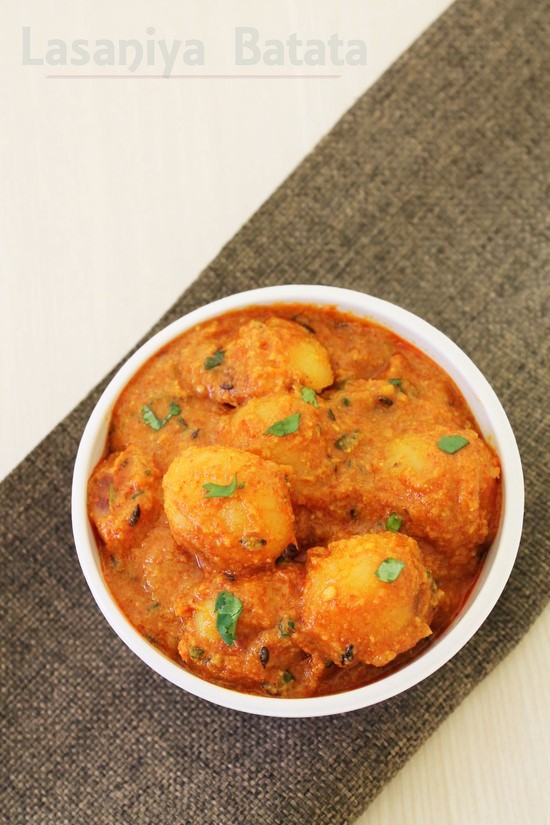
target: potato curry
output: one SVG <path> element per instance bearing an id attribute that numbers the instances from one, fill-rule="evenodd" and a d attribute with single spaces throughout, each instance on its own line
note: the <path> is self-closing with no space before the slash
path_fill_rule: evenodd
<path id="1" fill-rule="evenodd" d="M 369 683 L 412 658 L 453 621 L 472 586 L 497 528 L 500 510 L 500 466 L 496 454 L 482 437 L 469 408 L 452 380 L 428 357 L 387 329 L 332 308 L 303 305 L 278 305 L 231 312 L 190 329 L 151 358 L 126 386 L 113 409 L 105 453 L 89 480 L 88 508 L 97 536 L 105 579 L 122 612 L 149 642 L 197 676 L 239 691 L 284 697 L 305 697 L 335 693 Z"/>

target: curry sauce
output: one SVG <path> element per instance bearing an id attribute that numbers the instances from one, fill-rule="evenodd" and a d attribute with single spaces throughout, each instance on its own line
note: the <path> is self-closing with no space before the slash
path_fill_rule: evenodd
<path id="1" fill-rule="evenodd" d="M 417 655 L 455 618 L 475 580 L 498 526 L 500 511 L 500 465 L 496 453 L 485 441 L 461 393 L 446 373 L 422 352 L 387 329 L 333 308 L 286 304 L 233 311 L 188 330 L 153 356 L 128 383 L 114 406 L 104 455 L 89 480 L 87 509 L 97 534 L 104 578 L 123 613 L 149 642 L 199 677 L 240 691 L 286 697 L 304 697 L 337 692 L 368 684 Z"/>

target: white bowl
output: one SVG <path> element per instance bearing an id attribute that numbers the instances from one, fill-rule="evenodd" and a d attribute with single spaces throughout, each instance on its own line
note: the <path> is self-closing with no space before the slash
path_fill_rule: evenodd
<path id="1" fill-rule="evenodd" d="M 98 402 L 83 433 L 75 464 L 72 494 L 72 514 L 74 538 L 81 567 L 96 602 L 113 629 L 129 648 L 160 675 L 189 692 L 222 706 L 255 714 L 284 717 L 312 717 L 347 712 L 383 701 L 415 685 L 433 673 L 455 655 L 480 627 L 496 603 L 512 570 L 521 535 L 524 499 L 523 476 L 517 444 L 505 412 L 490 385 L 470 359 L 445 335 L 412 313 L 382 300 L 352 290 L 314 285 L 289 285 L 253 290 L 223 298 L 193 311 L 156 334 L 131 356 L 111 381 Z M 497 536 L 486 557 L 479 577 L 464 607 L 454 623 L 415 660 L 374 683 L 339 694 L 312 698 L 290 699 L 245 694 L 209 683 L 188 672 L 160 652 L 137 632 L 119 609 L 102 576 L 97 546 L 87 515 L 87 480 L 104 451 L 108 425 L 113 407 L 122 389 L 141 366 L 163 346 L 193 326 L 228 311 L 254 305 L 296 302 L 319 305 L 330 305 L 373 321 L 391 330 L 416 346 L 444 368 L 462 391 L 485 437 L 498 451 L 502 465 L 503 494 L 501 522 Z"/>

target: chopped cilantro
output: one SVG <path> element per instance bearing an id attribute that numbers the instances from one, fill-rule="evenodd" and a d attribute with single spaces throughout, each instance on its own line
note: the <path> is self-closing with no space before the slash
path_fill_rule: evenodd
<path id="1" fill-rule="evenodd" d="M 223 641 L 229 646 L 233 646 L 235 641 L 236 629 L 238 620 L 242 612 L 243 604 L 238 598 L 228 591 L 221 591 L 217 596 L 215 604 L 216 628 Z"/>
<path id="2" fill-rule="evenodd" d="M 459 435 L 453 435 L 451 436 L 444 436 L 437 442 L 437 446 L 444 452 L 452 455 L 470 443 L 467 439 Z"/>
<path id="3" fill-rule="evenodd" d="M 295 433 L 298 429 L 301 416 L 301 413 L 296 413 L 276 422 L 267 429 L 264 433 L 274 435 L 280 437 Z"/>
<path id="4" fill-rule="evenodd" d="M 142 417 L 145 424 L 155 431 L 160 430 L 173 416 L 179 416 L 181 411 L 179 406 L 175 403 L 171 402 L 168 414 L 163 419 L 159 419 L 150 406 L 146 405 L 142 407 Z"/>
<path id="5" fill-rule="evenodd" d="M 403 518 L 396 513 L 391 513 L 389 517 L 386 522 L 386 530 L 392 532 L 398 532 L 401 527 L 403 522 Z"/>
<path id="6" fill-rule="evenodd" d="M 355 446 L 360 436 L 360 431 L 354 431 L 343 435 L 334 442 L 334 446 L 339 450 L 346 453 L 350 452 Z"/>
<path id="7" fill-rule="evenodd" d="M 295 622 L 293 619 L 289 619 L 283 618 L 278 622 L 278 626 L 279 634 L 282 638 L 286 638 L 290 636 L 294 633 L 295 627 Z"/>
<path id="8" fill-rule="evenodd" d="M 225 351 L 218 349 L 213 355 L 206 358 L 204 362 L 204 366 L 205 370 L 210 370 L 222 364 L 225 356 Z"/>
<path id="9" fill-rule="evenodd" d="M 405 566 L 405 563 L 399 560 L 391 558 L 386 558 L 379 566 L 375 572 L 376 577 L 385 583 L 392 583 L 396 581 Z"/>
<path id="10" fill-rule="evenodd" d="M 237 477 L 235 473 L 233 480 L 227 485 L 219 485 L 215 483 L 206 483 L 202 485 L 206 492 L 204 498 L 225 498 L 230 496 L 237 490 Z M 243 484 L 239 485 L 239 489 L 245 486 Z"/>
<path id="11" fill-rule="evenodd" d="M 319 406 L 316 395 L 315 391 L 311 388 L 307 387 L 302 387 L 301 393 L 301 397 L 303 401 L 315 407 Z"/>

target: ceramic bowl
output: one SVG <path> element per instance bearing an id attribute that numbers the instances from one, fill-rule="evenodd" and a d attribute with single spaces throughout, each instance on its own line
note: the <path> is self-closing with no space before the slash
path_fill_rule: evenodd
<path id="1" fill-rule="evenodd" d="M 127 646 L 155 671 L 188 692 L 225 707 L 255 714 L 283 717 L 308 717 L 342 713 L 379 703 L 416 685 L 450 660 L 478 630 L 498 600 L 513 567 L 521 536 L 524 494 L 520 458 L 515 438 L 503 408 L 488 382 L 466 354 L 436 328 L 404 309 L 382 300 L 355 291 L 316 285 L 290 285 L 264 288 L 232 295 L 196 309 L 168 326 L 150 339 L 128 359 L 109 384 L 97 404 L 83 433 L 75 464 L 72 495 L 73 530 L 78 557 L 85 577 L 96 602 L 113 629 Z M 502 514 L 498 534 L 488 553 L 478 579 L 464 607 L 452 625 L 412 662 L 374 683 L 339 694 L 312 698 L 292 699 L 251 695 L 221 687 L 203 680 L 179 666 L 146 641 L 133 627 L 119 609 L 103 579 L 96 541 L 87 516 L 86 495 L 88 477 L 103 453 L 111 411 L 121 391 L 138 369 L 158 350 L 192 326 L 229 311 L 251 306 L 286 302 L 333 306 L 383 325 L 413 344 L 439 364 L 457 384 L 473 412 L 483 434 L 496 449 L 501 459 L 503 488 Z"/>

